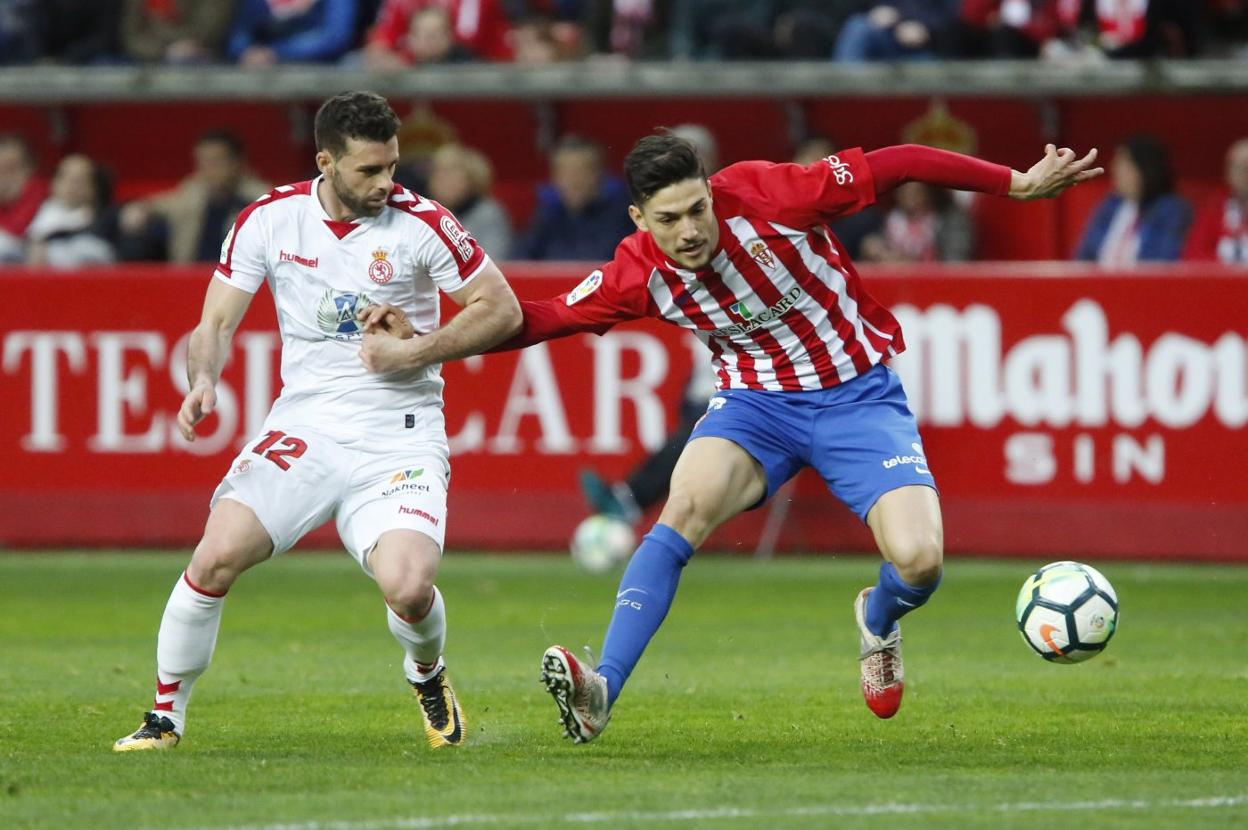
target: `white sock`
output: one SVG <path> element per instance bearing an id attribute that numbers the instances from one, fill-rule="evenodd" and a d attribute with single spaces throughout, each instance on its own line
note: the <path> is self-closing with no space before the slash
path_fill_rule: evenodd
<path id="1" fill-rule="evenodd" d="M 162 618 L 157 645 L 157 692 L 153 708 L 156 715 L 170 718 L 179 734 L 184 733 L 186 708 L 191 694 L 192 685 L 208 666 L 214 650 L 223 608 L 224 594 L 215 596 L 193 586 L 184 571 L 175 584 Z"/>
<path id="2" fill-rule="evenodd" d="M 387 619 L 390 630 L 405 652 L 404 674 L 410 682 L 423 682 L 438 672 L 446 634 L 445 606 L 441 594 L 435 586 L 433 601 L 429 610 L 420 620 L 414 621 L 402 617 L 387 605 Z M 428 671 L 421 671 L 420 665 L 434 667 Z"/>

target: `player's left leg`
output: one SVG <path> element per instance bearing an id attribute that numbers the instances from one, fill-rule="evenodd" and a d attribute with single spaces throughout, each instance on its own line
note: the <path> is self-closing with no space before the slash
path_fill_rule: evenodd
<path id="1" fill-rule="evenodd" d="M 441 551 L 439 543 L 421 532 L 402 529 L 384 532 L 367 560 L 386 602 L 388 627 L 405 652 L 404 673 L 421 705 L 427 738 L 431 746 L 437 747 L 463 744 L 466 735 L 464 716 L 447 677 L 442 654 L 446 636 L 445 603 L 435 584 Z"/>
<path id="2" fill-rule="evenodd" d="M 387 452 L 359 451 L 337 517 L 338 532 L 349 552 L 376 581 L 385 599 L 388 627 L 405 652 L 404 674 L 421 706 L 426 736 L 432 747 L 463 744 L 467 734 L 462 711 L 447 677 L 442 656 L 446 633 L 445 604 L 435 582 L 443 550 L 449 468 L 444 447 L 420 445 L 397 451 L 385 443 Z"/>
<path id="3" fill-rule="evenodd" d="M 855 618 L 859 630 L 861 689 L 868 707 L 880 718 L 889 718 L 899 709 L 904 689 L 904 667 L 901 650 L 901 632 L 897 623 L 901 617 L 926 603 L 939 585 L 943 555 L 943 532 L 937 492 L 927 485 L 907 485 L 882 494 L 868 514 L 867 522 L 886 561 L 881 567 L 877 584 L 861 591 L 854 604 Z"/>
<path id="4" fill-rule="evenodd" d="M 899 617 L 924 604 L 939 584 L 942 559 L 942 530 L 938 496 L 914 418 L 910 412 L 898 376 L 882 364 L 844 384 L 825 391 L 811 448 L 810 462 L 825 479 L 830 490 L 871 528 L 885 560 L 878 583 L 861 591 L 854 604 L 855 621 L 859 633 L 861 688 L 869 708 L 880 718 L 892 717 L 900 706 L 904 684 Z"/>
<path id="5" fill-rule="evenodd" d="M 939 585 L 943 561 L 943 527 L 938 494 L 930 487 L 910 484 L 883 494 L 868 513 L 867 522 L 885 562 L 881 567 L 879 581 L 872 590 L 866 604 L 865 618 L 868 628 L 877 635 L 884 636 L 891 632 L 901 617 L 924 604 Z"/>

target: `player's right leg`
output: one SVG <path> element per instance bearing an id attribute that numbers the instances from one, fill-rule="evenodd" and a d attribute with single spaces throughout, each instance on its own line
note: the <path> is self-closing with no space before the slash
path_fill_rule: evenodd
<path id="1" fill-rule="evenodd" d="M 673 601 L 681 573 L 696 548 L 720 524 L 759 502 L 767 491 L 766 474 L 761 464 L 735 442 L 718 436 L 692 439 L 682 454 L 673 473 L 669 496 L 658 522 L 644 538 L 623 575 L 597 670 L 589 668 L 560 646 L 553 646 L 543 655 L 542 680 L 556 702 L 566 734 L 577 742 L 588 742 L 601 733 L 608 720 L 611 707 L 648 644 L 664 620 Z"/>
<path id="2" fill-rule="evenodd" d="M 215 646 L 225 595 L 240 573 L 269 557 L 273 547 L 269 534 L 248 506 L 230 499 L 222 499 L 212 509 L 202 538 L 195 550 L 190 563 L 173 588 L 161 621 L 157 646 L 156 699 L 139 730 L 114 742 L 114 750 L 121 751 L 171 748 L 177 745 L 185 728 L 185 712 L 194 682 L 208 666 Z"/>

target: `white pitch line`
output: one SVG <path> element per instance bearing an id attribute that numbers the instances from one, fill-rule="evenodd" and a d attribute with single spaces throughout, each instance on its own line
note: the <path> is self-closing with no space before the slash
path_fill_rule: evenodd
<path id="1" fill-rule="evenodd" d="M 431 817 L 400 817 L 370 820 L 332 820 L 200 828 L 199 830 L 436 830 L 446 828 L 497 825 L 544 824 L 592 825 L 599 824 L 672 822 L 828 816 L 836 817 L 946 813 L 1092 812 L 1110 810 L 1205 809 L 1248 805 L 1248 795 L 1214 796 L 1196 799 L 1155 801 L 1132 799 L 1112 799 L 1067 803 L 1043 802 L 1021 802 L 990 804 L 919 804 L 887 803 L 852 806 L 840 805 L 814 805 L 776 810 L 731 807 L 714 809 L 642 812 L 638 811 L 594 812 L 537 815 L 493 814 L 465 814 Z"/>

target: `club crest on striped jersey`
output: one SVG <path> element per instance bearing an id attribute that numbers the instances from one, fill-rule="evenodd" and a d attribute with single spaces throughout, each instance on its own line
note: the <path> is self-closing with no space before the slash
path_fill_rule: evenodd
<path id="1" fill-rule="evenodd" d="M 595 270 L 590 274 L 567 295 L 566 302 L 567 306 L 571 306 L 587 297 L 595 291 L 601 286 L 604 276 L 602 270 Z"/>
<path id="2" fill-rule="evenodd" d="M 751 257 L 768 269 L 774 269 L 775 265 L 774 257 L 763 241 L 758 240 L 751 244 L 748 250 Z"/>
<path id="3" fill-rule="evenodd" d="M 368 271 L 368 276 L 374 283 L 381 284 L 386 284 L 394 277 L 394 269 L 392 264 L 388 260 L 388 251 L 379 248 L 372 252 L 372 261 L 369 266 Z"/>

